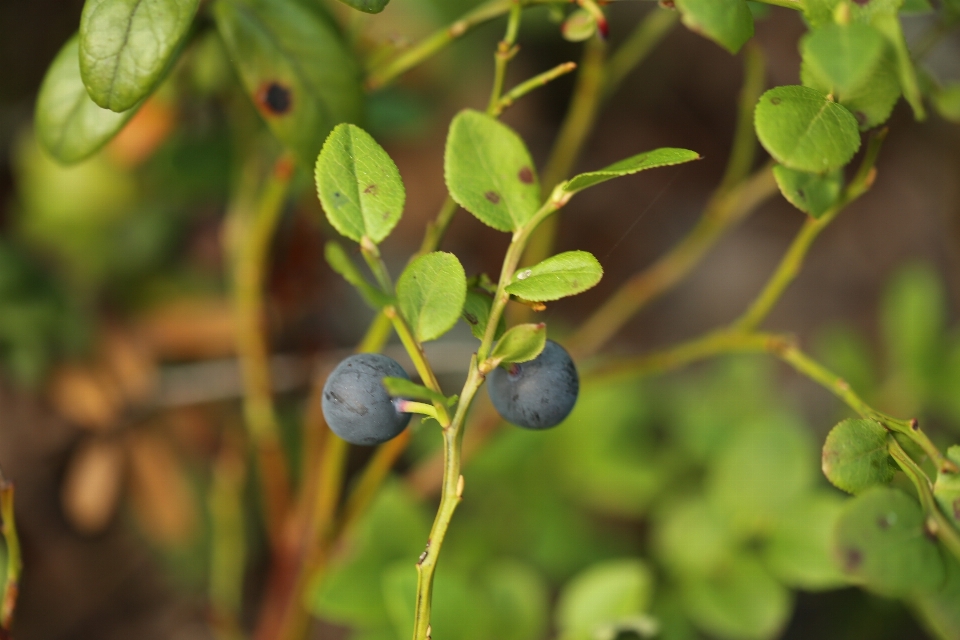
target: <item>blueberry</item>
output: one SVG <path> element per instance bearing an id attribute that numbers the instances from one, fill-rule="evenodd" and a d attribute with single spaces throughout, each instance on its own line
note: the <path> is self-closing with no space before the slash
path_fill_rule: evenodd
<path id="1" fill-rule="evenodd" d="M 367 353 L 350 356 L 341 362 L 330 375 L 324 386 L 322 398 L 322 410 L 325 420 L 332 431 L 347 442 L 360 445 L 375 445 L 396 437 L 409 423 L 411 414 L 399 412 L 382 383 L 384 377 L 410 378 L 395 360 L 380 354 Z"/>
<path id="2" fill-rule="evenodd" d="M 488 393 L 498 413 L 508 422 L 529 429 L 546 429 L 557 425 L 567 417 L 575 405 L 579 390 L 579 379 L 575 365 L 565 349 L 551 340 L 547 340 L 544 349 L 538 357 L 528 362 L 509 365 L 509 369 L 498 367 L 487 375 Z"/>

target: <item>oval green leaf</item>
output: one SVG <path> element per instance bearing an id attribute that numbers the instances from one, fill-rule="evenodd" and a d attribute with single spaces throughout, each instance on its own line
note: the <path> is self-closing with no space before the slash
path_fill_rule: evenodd
<path id="1" fill-rule="evenodd" d="M 542 323 L 535 324 L 528 323 L 518 325 L 509 329 L 496 344 L 489 358 L 489 371 L 501 364 L 526 362 L 534 359 L 543 351 L 546 339 L 546 325 Z"/>
<path id="2" fill-rule="evenodd" d="M 892 480 L 895 470 L 888 452 L 888 432 L 874 421 L 858 419 L 847 419 L 836 425 L 827 436 L 822 453 L 822 470 L 827 479 L 838 488 L 852 494 L 857 494 L 875 485 L 887 484 Z"/>
<path id="3" fill-rule="evenodd" d="M 642 560 L 633 558 L 606 561 L 589 567 L 571 579 L 561 592 L 556 611 L 556 622 L 561 640 L 589 640 L 602 636 L 602 630 L 638 616 L 648 609 L 653 591 L 654 575 Z"/>
<path id="4" fill-rule="evenodd" d="M 91 98 L 101 107 L 120 112 L 130 109 L 152 92 L 162 78 L 187 35 L 200 0 L 86 0 L 80 22 L 79 61 L 81 75 Z"/>
<path id="5" fill-rule="evenodd" d="M 755 126 L 759 140 L 766 150 L 781 164 L 796 170 L 817 173 L 822 173 L 842 167 L 850 161 L 860 145 L 860 138 L 856 119 L 846 108 L 828 99 L 825 95 L 809 87 L 797 86 L 780 86 L 769 90 L 761 96 L 755 111 Z"/>
<path id="6" fill-rule="evenodd" d="M 332 269 L 357 289 L 360 294 L 369 305 L 375 309 L 380 309 L 392 302 L 388 296 L 368 282 L 350 259 L 345 250 L 337 242 L 331 241 L 325 245 L 325 258 Z"/>
<path id="7" fill-rule="evenodd" d="M 875 592 L 892 597 L 908 596 L 919 591 L 933 589 L 940 585 L 944 577 L 944 565 L 938 546 L 927 534 L 924 528 L 924 517 L 920 507 L 914 499 L 899 490 L 885 487 L 873 487 L 849 501 L 839 519 L 835 530 L 834 553 L 845 575 L 851 580 Z"/>
<path id="8" fill-rule="evenodd" d="M 488 295 L 470 289 L 467 293 L 462 313 L 463 318 L 470 328 L 472 334 L 478 339 L 483 340 L 492 306 L 492 298 Z M 505 320 L 502 314 L 501 315 L 495 335 L 495 339 L 499 339 L 506 330 Z"/>
<path id="9" fill-rule="evenodd" d="M 574 193 L 617 177 L 634 174 L 647 169 L 676 165 L 700 159 L 700 155 L 690 150 L 675 148 L 660 148 L 633 156 L 617 162 L 597 171 L 589 172 L 577 175 L 563 185 L 564 192 Z"/>
<path id="10" fill-rule="evenodd" d="M 676 0 L 675 4 L 681 15 L 682 22 L 687 28 L 712 40 L 731 53 L 735 53 L 754 35 L 754 24 L 753 17 L 745 0 Z"/>
<path id="11" fill-rule="evenodd" d="M 357 121 L 361 114 L 363 102 L 360 65 L 343 41 L 337 29 L 319 2 L 312 0 L 216 0 L 213 11 L 218 29 L 246 90 L 274 135 L 295 152 L 304 166 L 312 166 L 328 133 L 339 123 Z"/>
<path id="12" fill-rule="evenodd" d="M 343 235 L 357 242 L 365 236 L 378 243 L 387 237 L 401 217 L 405 201 L 405 189 L 397 167 L 389 156 L 367 132 L 353 124 L 340 124 L 329 135 L 316 161 L 315 176 L 318 195 L 330 224 Z"/>
<path id="13" fill-rule="evenodd" d="M 792 609 L 792 600 L 790 592 L 772 577 L 754 557 L 744 554 L 710 577 L 689 580 L 683 583 L 681 593 L 685 609 L 696 626 L 712 635 L 724 638 L 742 638 L 759 639 L 776 637 L 788 620 Z"/>
<path id="14" fill-rule="evenodd" d="M 954 473 L 947 473 L 939 470 L 934 488 L 934 495 L 941 509 L 954 524 L 960 530 L 960 474 Z M 947 450 L 947 457 L 955 463 L 960 466 L 960 445 L 954 445 Z"/>
<path id="15" fill-rule="evenodd" d="M 793 170 L 777 164 L 773 169 L 773 173 L 778 186 L 785 199 L 799 209 L 815 218 L 819 218 L 837 202 L 843 187 L 843 177 L 841 171 L 833 171 L 823 175 Z"/>
<path id="16" fill-rule="evenodd" d="M 444 252 L 432 252 L 419 257 L 408 265 L 398 280 L 396 289 L 399 308 L 418 341 L 423 342 L 438 338 L 451 328 L 459 317 L 466 297 L 466 280 L 463 267 L 453 254 Z"/>
<path id="17" fill-rule="evenodd" d="M 870 80 L 876 67 L 882 61 L 886 44 L 884 37 L 875 29 L 867 24 L 853 23 L 845 25 L 831 24 L 812 31 L 801 40 L 801 52 L 804 64 L 828 86 L 827 92 L 835 95 L 841 102 L 845 96 L 856 93 Z"/>
<path id="18" fill-rule="evenodd" d="M 838 101 L 854 115 L 862 131 L 878 126 L 887 120 L 901 94 L 900 84 L 897 74 L 897 65 L 893 48 L 884 44 L 881 61 L 875 65 L 867 81 L 854 91 L 847 91 L 836 96 Z M 826 94 L 833 90 L 831 82 L 808 64 L 806 56 L 801 62 L 801 79 L 804 85 Z"/>
<path id="19" fill-rule="evenodd" d="M 505 289 L 511 294 L 529 301 L 551 301 L 580 293 L 596 285 L 601 279 L 603 271 L 599 262 L 590 252 L 580 251 L 569 251 L 551 257 L 532 267 L 518 270 L 515 274 L 512 282 Z"/>
<path id="20" fill-rule="evenodd" d="M 111 139 L 135 113 L 135 109 L 120 113 L 101 108 L 91 100 L 81 78 L 78 57 L 78 37 L 73 37 L 64 45 L 49 68 L 40 88 L 36 106 L 35 124 L 38 140 L 53 157 L 65 164 L 75 163 L 92 155 Z"/>
<path id="21" fill-rule="evenodd" d="M 339 0 L 343 3 L 357 10 L 367 13 L 373 14 L 380 13 L 386 6 L 389 2 L 389 0 Z"/>
<path id="22" fill-rule="evenodd" d="M 440 403 L 442 405 L 449 405 L 449 399 L 442 394 L 433 390 L 404 378 L 388 377 L 384 377 L 382 383 L 387 392 L 391 397 Z"/>
<path id="23" fill-rule="evenodd" d="M 584 9 L 579 9 L 572 12 L 563 23 L 561 27 L 561 33 L 564 39 L 571 42 L 579 42 L 587 40 L 595 34 L 597 30 L 597 24 L 596 17 L 591 13 Z"/>
<path id="24" fill-rule="evenodd" d="M 534 215 L 540 206 L 540 188 L 534 164 L 522 139 L 511 129 L 491 116 L 472 110 L 464 110 L 452 120 L 446 143 L 444 162 L 445 180 L 449 193 L 454 200 L 485 224 L 502 231 L 513 231 L 518 229 Z"/>
<path id="25" fill-rule="evenodd" d="M 809 591 L 831 589 L 843 586 L 846 582 L 834 560 L 832 550 L 834 529 L 844 505 L 844 499 L 836 493 L 823 491 L 804 496 L 780 516 L 772 533 L 762 551 L 762 559 L 772 574 L 787 586 Z"/>
<path id="26" fill-rule="evenodd" d="M 885 36 L 892 47 L 896 58 L 896 69 L 899 81 L 904 97 L 910 105 L 917 120 L 925 120 L 926 114 L 919 82 L 913 61 L 905 39 L 900 19 L 895 11 L 882 11 L 872 16 L 870 23 Z"/>

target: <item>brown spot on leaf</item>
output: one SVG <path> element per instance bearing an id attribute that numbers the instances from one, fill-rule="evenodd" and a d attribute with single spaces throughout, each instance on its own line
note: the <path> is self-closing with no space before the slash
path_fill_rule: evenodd
<path id="1" fill-rule="evenodd" d="M 777 97 L 773 97 L 772 99 L 771 97 L 770 103 L 775 106 L 780 104 L 781 102 L 781 98 Z"/>
<path id="2" fill-rule="evenodd" d="M 675 4 L 674 0 L 659 0 L 659 7 L 666 9 L 675 9 Z"/>
<path id="3" fill-rule="evenodd" d="M 888 530 L 892 523 L 888 516 L 883 515 L 878 518 L 877 522 L 877 526 L 882 530 Z"/>
<path id="4" fill-rule="evenodd" d="M 494 191 L 488 191 L 483 195 L 488 201 L 494 204 L 498 204 L 500 201 L 500 195 Z"/>
<path id="5" fill-rule="evenodd" d="M 376 184 L 370 184 L 364 189 L 364 193 L 367 194 L 376 196 L 378 192 L 378 188 Z"/>
<path id="6" fill-rule="evenodd" d="M 805 200 L 806 198 L 805 193 L 802 189 L 798 189 L 796 193 L 797 193 L 798 197 Z"/>
<path id="7" fill-rule="evenodd" d="M 867 116 L 864 112 L 860 111 L 856 111 L 854 114 L 857 121 L 860 126 L 864 126 L 868 121 Z"/>
<path id="8" fill-rule="evenodd" d="M 843 560 L 844 567 L 847 572 L 851 572 L 856 570 L 859 567 L 863 560 L 863 554 L 859 549 L 853 548 L 849 548 L 844 551 Z"/>
<path id="9" fill-rule="evenodd" d="M 524 167 L 519 171 L 518 176 L 521 182 L 525 184 L 532 184 L 534 180 L 533 171 L 528 167 Z"/>
<path id="10" fill-rule="evenodd" d="M 265 83 L 257 90 L 255 98 L 257 103 L 263 110 L 272 115 L 283 115 L 289 112 L 292 107 L 293 96 L 290 88 L 273 81 L 274 82 Z"/>
<path id="11" fill-rule="evenodd" d="M 469 324 L 473 325 L 477 325 L 479 321 L 476 316 L 468 312 L 464 312 L 464 318 Z"/>

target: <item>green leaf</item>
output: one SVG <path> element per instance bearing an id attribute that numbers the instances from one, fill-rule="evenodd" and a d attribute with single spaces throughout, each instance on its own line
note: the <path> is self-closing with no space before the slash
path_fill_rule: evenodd
<path id="1" fill-rule="evenodd" d="M 885 42 L 882 52 L 882 57 L 879 63 L 875 65 L 869 79 L 857 89 L 835 96 L 840 104 L 853 113 L 862 131 L 878 126 L 887 120 L 901 94 L 900 84 L 897 73 L 897 62 L 892 46 Z M 830 93 L 833 89 L 830 80 L 819 75 L 803 58 L 801 66 L 801 79 L 804 85 L 825 93 Z"/>
<path id="2" fill-rule="evenodd" d="M 468 290 L 461 316 L 470 328 L 472 334 L 478 339 L 483 340 L 493 302 L 491 296 L 472 290 Z M 505 318 L 501 315 L 494 338 L 496 340 L 502 336 L 506 329 Z"/>
<path id="3" fill-rule="evenodd" d="M 536 213 L 540 205 L 540 188 L 534 164 L 524 143 L 514 131 L 491 116 L 472 110 L 464 110 L 452 120 L 446 143 L 444 162 L 445 180 L 449 193 L 455 201 L 485 224 L 502 231 L 514 231 L 520 228 Z"/>
<path id="4" fill-rule="evenodd" d="M 397 167 L 380 145 L 364 130 L 352 124 L 339 124 L 328 136 L 316 160 L 315 175 L 318 194 L 328 220 L 341 234 L 357 242 L 366 237 L 377 243 L 382 242 L 400 220 L 405 202 L 405 189 Z"/>
<path id="5" fill-rule="evenodd" d="M 860 145 L 860 139 L 856 119 L 846 108 L 827 99 L 825 95 L 811 88 L 800 86 L 780 86 L 769 90 L 762 95 L 755 111 L 755 125 L 759 141 L 775 160 L 789 168 L 807 172 L 822 173 L 842 167 L 851 160 Z"/>
<path id="6" fill-rule="evenodd" d="M 894 12 L 877 12 L 871 19 L 871 25 L 884 35 L 892 47 L 895 54 L 897 63 L 896 67 L 900 85 L 905 98 L 913 110 L 914 116 L 917 120 L 924 120 L 926 115 L 918 79 L 906 42 L 899 17 Z"/>
<path id="7" fill-rule="evenodd" d="M 332 269 L 357 289 L 366 302 L 375 309 L 380 309 L 391 303 L 391 298 L 368 282 L 350 259 L 343 247 L 334 241 L 328 241 L 325 246 L 325 258 Z"/>
<path id="8" fill-rule="evenodd" d="M 914 15 L 928 13 L 934 10 L 933 8 L 928 0 L 904 0 L 903 5 L 900 10 L 901 13 Z"/>
<path id="9" fill-rule="evenodd" d="M 111 139 L 135 113 L 135 108 L 120 114 L 101 108 L 91 100 L 81 79 L 78 58 L 78 37 L 72 37 L 62 48 L 50 66 L 41 85 L 36 104 L 35 123 L 37 138 L 46 150 L 61 163 L 68 164 L 78 162 L 92 155 Z"/>
<path id="10" fill-rule="evenodd" d="M 432 629 L 432 636 L 438 638 L 457 638 L 463 640 L 489 640 L 492 621 L 488 613 L 490 609 L 490 596 L 477 582 L 469 580 L 463 573 L 453 570 L 440 570 L 436 576 L 430 622 Z M 413 628 L 417 580 L 417 572 L 410 562 L 398 561 L 384 571 L 382 579 L 382 592 L 396 637 L 405 639 Z"/>
<path id="11" fill-rule="evenodd" d="M 490 596 L 491 608 L 488 616 L 494 627 L 490 637 L 499 640 L 539 640 L 545 636 L 549 619 L 548 615 L 549 609 L 547 587 L 539 574 L 527 565 L 514 561 L 500 560 L 485 570 L 483 578 Z"/>
<path id="12" fill-rule="evenodd" d="M 847 419 L 836 425 L 827 436 L 822 453 L 822 468 L 824 474 L 830 482 L 840 489 L 852 494 L 857 494 L 875 485 L 888 484 L 892 479 L 895 471 L 888 453 L 888 432 L 874 421 L 859 419 Z"/>
<path id="13" fill-rule="evenodd" d="M 718 511 L 724 513 L 737 533 L 744 535 L 767 532 L 774 524 L 776 516 L 791 504 L 811 486 L 816 475 L 815 448 L 808 429 L 793 416 L 786 414 L 781 417 L 766 418 L 777 422 L 769 425 L 760 424 L 733 434 L 708 469 L 706 488 L 708 498 Z M 744 492 L 744 486 L 751 488 Z"/>
<path id="14" fill-rule="evenodd" d="M 466 298 L 466 280 L 463 267 L 453 254 L 444 252 L 432 252 L 419 257 L 408 265 L 397 282 L 397 297 L 400 310 L 418 341 L 423 342 L 438 338 L 451 328 L 459 317 Z"/>
<path id="15" fill-rule="evenodd" d="M 782 194 L 786 200 L 802 211 L 817 219 L 833 206 L 839 197 L 843 187 L 843 176 L 841 171 L 836 170 L 823 175 L 794 170 L 777 164 L 773 169 L 773 174 Z"/>
<path id="16" fill-rule="evenodd" d="M 339 0 L 354 9 L 367 13 L 373 14 L 380 13 L 386 6 L 390 0 Z"/>
<path id="17" fill-rule="evenodd" d="M 166 72 L 186 37 L 200 0 L 86 0 L 80 22 L 79 60 L 81 75 L 91 98 L 101 107 L 120 112 L 130 109 L 151 93 Z"/>
<path id="18" fill-rule="evenodd" d="M 675 148 L 659 148 L 624 159 L 599 170 L 580 174 L 572 178 L 563 185 L 563 189 L 568 193 L 574 193 L 617 177 L 634 174 L 647 169 L 676 165 L 700 159 L 699 154 L 690 150 Z"/>
<path id="19" fill-rule="evenodd" d="M 328 570 L 321 573 L 308 590 L 307 601 L 311 611 L 327 620 L 357 628 L 373 629 L 390 626 L 390 617 L 386 605 L 381 595 L 382 575 L 395 561 L 402 562 L 416 580 L 414 564 L 418 555 L 422 552 L 429 532 L 430 523 L 429 516 L 409 490 L 397 482 L 388 482 L 380 492 L 367 512 L 359 522 L 348 551 L 336 559 Z"/>
<path id="20" fill-rule="evenodd" d="M 834 560 L 832 550 L 834 528 L 844 505 L 844 500 L 833 492 L 816 492 L 803 497 L 779 518 L 767 543 L 762 550 L 762 559 L 772 574 L 787 586 L 810 591 L 836 588 L 845 584 L 845 580 Z"/>
<path id="21" fill-rule="evenodd" d="M 595 34 L 597 30 L 597 24 L 596 17 L 591 13 L 584 9 L 576 9 L 566 18 L 561 27 L 561 33 L 564 39 L 571 42 L 579 42 L 587 40 Z"/>
<path id="22" fill-rule="evenodd" d="M 361 116 L 363 100 L 361 67 L 320 3 L 313 0 L 216 0 L 212 10 L 217 27 L 246 90 L 274 135 L 295 152 L 304 166 L 312 166 L 328 133 L 339 123 L 356 121 Z"/>
<path id="23" fill-rule="evenodd" d="M 938 587 L 944 578 L 944 566 L 938 546 L 927 534 L 924 528 L 924 517 L 919 505 L 909 496 L 898 490 L 885 487 L 873 487 L 848 502 L 835 528 L 834 552 L 844 572 L 849 579 L 871 590 L 890 597 L 901 597 Z"/>
<path id="24" fill-rule="evenodd" d="M 801 40 L 801 53 L 805 64 L 829 86 L 829 92 L 841 100 L 843 96 L 857 92 L 869 81 L 877 65 L 881 62 L 886 44 L 884 37 L 875 29 L 869 25 L 858 23 L 844 25 L 831 24 L 812 31 Z"/>
<path id="25" fill-rule="evenodd" d="M 775 637 L 788 621 L 792 607 L 790 592 L 770 576 L 760 563 L 754 557 L 743 555 L 713 576 L 696 579 L 689 579 L 681 584 L 684 607 L 696 626 L 712 635 L 728 638 L 760 640 Z"/>
<path id="26" fill-rule="evenodd" d="M 885 290 L 882 303 L 881 322 L 888 359 L 892 369 L 901 379 L 905 391 L 912 395 L 915 403 L 920 403 L 938 377 L 946 310 L 946 298 L 940 278 L 932 266 L 926 263 L 914 263 L 899 269 Z"/>
<path id="27" fill-rule="evenodd" d="M 534 359 L 543 351 L 546 339 L 546 325 L 542 323 L 536 324 L 521 324 L 510 328 L 496 344 L 489 358 L 491 369 L 501 364 L 526 362 Z"/>
<path id="28" fill-rule="evenodd" d="M 951 639 L 960 637 L 960 573 L 960 564 L 955 557 L 944 553 L 947 577 L 943 584 L 934 589 L 923 592 L 911 599 L 911 604 L 919 613 L 924 623 L 934 637 L 945 639 Z"/>
<path id="29" fill-rule="evenodd" d="M 960 528 L 960 474 L 954 473 L 949 473 L 939 470 L 934 487 L 934 495 L 941 509 L 959 530 Z M 960 466 L 960 445 L 953 445 L 947 451 L 947 457 Z"/>
<path id="30" fill-rule="evenodd" d="M 934 105 L 940 116 L 949 121 L 955 123 L 960 123 L 960 82 L 951 82 L 935 89 L 931 96 Z"/>
<path id="31" fill-rule="evenodd" d="M 727 522 L 715 507 L 702 498 L 695 498 L 684 501 L 673 501 L 656 521 L 657 525 L 654 531 L 654 544 L 660 558 L 673 573 L 680 575 L 705 576 L 713 572 L 728 561 L 734 547 L 734 538 Z"/>
<path id="32" fill-rule="evenodd" d="M 560 595 L 556 611 L 556 625 L 560 631 L 559 638 L 563 640 L 591 640 L 601 636 L 602 630 L 637 617 L 648 609 L 653 591 L 653 574 L 642 560 L 633 558 L 606 561 L 592 566 L 573 577 L 564 587 Z"/>
<path id="33" fill-rule="evenodd" d="M 450 405 L 450 399 L 443 395 L 424 386 L 403 378 L 389 377 L 383 377 L 382 383 L 390 396 L 413 400 L 421 400 L 431 402 L 437 402 L 444 405 Z"/>
<path id="34" fill-rule="evenodd" d="M 509 293 L 523 299 L 533 301 L 551 301 L 578 294 L 594 286 L 600 281 L 603 271 L 599 262 L 590 252 L 580 251 L 569 251 L 551 257 L 530 268 L 520 269 L 514 274 L 513 280 L 505 289 Z"/>
<path id="35" fill-rule="evenodd" d="M 675 4 L 681 13 L 682 22 L 687 28 L 712 40 L 732 53 L 736 53 L 754 34 L 754 24 L 752 15 L 745 0 L 676 0 Z"/>

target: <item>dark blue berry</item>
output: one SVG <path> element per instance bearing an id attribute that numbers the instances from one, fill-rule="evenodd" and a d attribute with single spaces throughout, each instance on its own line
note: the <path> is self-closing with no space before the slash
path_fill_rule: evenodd
<path id="1" fill-rule="evenodd" d="M 327 423 L 333 432 L 348 442 L 360 445 L 375 445 L 396 437 L 409 423 L 411 414 L 399 412 L 382 383 L 384 377 L 410 378 L 397 362 L 384 355 L 368 353 L 350 356 L 341 362 L 330 375 L 324 386 L 322 398 L 322 412 Z"/>
<path id="2" fill-rule="evenodd" d="M 499 414 L 507 421 L 518 426 L 530 429 L 546 429 L 557 425 L 567 417 L 575 405 L 579 390 L 579 379 L 575 365 L 566 350 L 555 342 L 547 340 L 544 350 L 537 358 L 528 362 L 508 365 L 507 369 L 499 367 L 490 372 L 487 377 L 488 393 Z"/>

